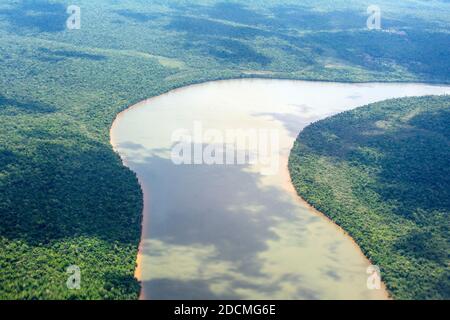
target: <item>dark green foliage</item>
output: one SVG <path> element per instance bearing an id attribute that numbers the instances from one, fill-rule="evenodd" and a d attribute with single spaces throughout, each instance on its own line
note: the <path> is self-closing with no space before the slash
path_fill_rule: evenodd
<path id="1" fill-rule="evenodd" d="M 407 299 L 450 299 L 450 293 L 448 285 L 450 242 L 449 228 L 450 198 L 450 96 L 409 98 L 391 100 L 356 109 L 313 124 L 305 129 L 299 136 L 291 155 L 289 166 L 296 189 L 301 196 L 340 225 L 354 237 L 364 252 L 373 262 L 381 267 L 384 279 L 394 298 Z"/>
<path id="2" fill-rule="evenodd" d="M 311 11 L 305 7 L 280 5 L 275 7 L 273 11 L 278 21 L 279 21 L 283 24 L 285 28 L 293 27 L 306 30 L 313 30 L 346 29 L 356 28 L 359 29 L 366 23 L 367 17 L 362 10 L 358 12 L 346 11 L 334 11 L 331 20 L 330 17 L 329 12 Z"/>
<path id="3" fill-rule="evenodd" d="M 122 163 L 109 144 L 109 128 L 117 113 L 136 102 L 181 86 L 212 80 L 263 75 L 267 77 L 348 81 L 433 81 L 450 82 L 448 71 L 448 47 L 449 7 L 441 2 L 417 3 L 418 9 L 384 0 L 389 9 L 385 25 L 407 30 L 407 38 L 387 32 L 372 32 L 365 30 L 365 11 L 368 4 L 349 4 L 345 1 L 305 1 L 301 7 L 297 1 L 262 0 L 253 2 L 193 1 L 81 0 L 76 2 L 56 0 L 13 0 L 0 2 L 0 299 L 133 299 L 138 297 L 139 286 L 133 276 L 140 233 L 142 198 L 136 178 Z M 81 291 L 71 291 L 66 288 L 66 267 L 77 264 L 83 273 Z M 68 4 L 78 4 L 82 10 L 81 30 L 65 30 Z M 418 240 L 413 245 L 429 248 L 431 242 L 424 241 L 432 231 L 421 229 L 419 233 L 409 232 L 409 238 Z M 432 127 L 448 133 L 448 126 L 437 127 L 426 114 L 412 118 L 426 129 Z M 397 243 L 398 249 L 412 252 L 411 241 Z M 448 290 L 448 275 L 441 274 L 441 290 Z M 442 251 L 428 250 L 430 257 L 442 258 Z M 412 223 L 421 216 L 419 211 L 408 220 Z M 398 209 L 397 216 L 404 214 Z"/>
<path id="4" fill-rule="evenodd" d="M 264 66 L 268 65 L 271 61 L 271 59 L 261 54 L 256 51 L 250 46 L 243 43 L 239 41 L 233 40 L 214 40 L 205 45 L 207 46 L 209 55 L 222 60 L 227 61 L 231 61 L 243 63 L 249 63 L 253 62 L 258 64 Z"/>
<path id="5" fill-rule="evenodd" d="M 53 51 L 46 48 L 41 48 L 38 50 L 42 53 L 42 57 L 37 57 L 45 61 L 54 62 L 63 60 L 68 58 L 79 59 L 87 59 L 97 61 L 104 60 L 107 58 L 103 55 L 91 54 L 83 52 L 64 50 L 55 50 Z"/>
<path id="6" fill-rule="evenodd" d="M 320 43 L 319 48 L 326 51 L 332 50 L 338 58 L 346 61 L 349 63 L 378 71 L 394 72 L 399 67 L 418 75 L 422 75 L 432 79 L 437 79 L 448 76 L 450 68 L 450 52 L 448 44 L 450 41 L 450 33 L 412 31 L 408 30 L 403 34 L 394 34 L 386 32 L 367 32 L 363 31 L 347 32 L 339 32 L 332 34 L 319 32 L 306 36 L 304 40 L 312 45 Z M 431 47 L 428 43 L 435 44 Z"/>

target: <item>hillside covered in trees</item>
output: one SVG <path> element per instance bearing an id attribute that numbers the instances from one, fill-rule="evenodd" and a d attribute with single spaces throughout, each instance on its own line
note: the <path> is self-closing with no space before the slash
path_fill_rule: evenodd
<path id="1" fill-rule="evenodd" d="M 450 96 L 429 97 L 395 99 L 362 107 L 315 123 L 304 129 L 300 134 L 291 155 L 289 166 L 293 182 L 299 195 L 342 227 L 354 238 L 368 258 L 381 269 L 381 275 L 393 297 L 401 299 L 450 299 L 449 267 L 450 239 Z"/>
<path id="2" fill-rule="evenodd" d="M 357 82 L 366 81 L 417 81 L 450 83 L 450 33 L 450 4 L 446 1 L 415 1 L 413 6 L 406 2 L 381 0 L 383 30 L 367 30 L 367 8 L 373 1 L 284 0 L 232 1 L 200 0 L 196 1 L 80 0 L 75 2 L 81 9 L 81 30 L 71 30 L 66 27 L 67 9 L 74 2 L 62 0 L 5 0 L 0 2 L 0 299 L 133 299 L 138 297 L 139 284 L 134 278 L 135 261 L 140 237 L 142 195 L 136 177 L 121 162 L 109 143 L 109 129 L 117 113 L 137 102 L 181 86 L 211 80 L 256 76 L 263 77 Z M 81 267 L 81 290 L 66 290 L 67 267 L 73 264 Z"/>

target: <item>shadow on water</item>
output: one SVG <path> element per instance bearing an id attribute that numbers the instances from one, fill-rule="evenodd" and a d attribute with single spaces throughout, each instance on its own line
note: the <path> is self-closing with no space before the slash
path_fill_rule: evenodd
<path id="1" fill-rule="evenodd" d="M 216 19 L 226 20 L 243 24 L 254 25 L 266 25 L 274 21 L 268 16 L 257 12 L 257 11 L 250 9 L 246 6 L 238 3 L 220 2 L 205 10 L 209 17 Z"/>
<path id="2" fill-rule="evenodd" d="M 298 135 L 300 130 L 298 129 L 305 127 L 317 118 L 314 116 L 309 117 L 305 114 L 283 113 L 257 113 L 253 115 L 261 117 L 267 116 L 281 123 L 286 130 L 288 131 L 290 136 L 295 139 Z M 306 105 L 301 107 L 308 110 Z M 305 113 L 308 111 L 304 111 Z"/>
<path id="3" fill-rule="evenodd" d="M 172 246 L 182 247 L 184 255 L 189 256 L 191 248 L 202 247 L 214 247 L 213 253 L 200 256 L 202 268 L 212 265 L 220 261 L 229 265 L 233 273 L 198 272 L 196 279 L 186 279 L 177 274 L 162 278 L 145 279 L 143 287 L 145 296 L 158 299 L 169 297 L 215 298 L 208 285 L 215 281 L 227 282 L 234 289 L 219 298 L 241 298 L 237 293 L 240 289 L 252 289 L 270 295 L 282 289 L 281 284 L 287 281 L 286 277 L 298 277 L 298 274 L 285 274 L 278 279 L 270 279 L 262 269 L 264 262 L 260 254 L 268 250 L 268 241 L 278 241 L 279 236 L 274 229 L 280 222 L 296 222 L 296 228 L 301 240 L 311 217 L 299 215 L 288 194 L 277 188 L 264 186 L 258 173 L 250 172 L 248 166 L 228 165 L 174 165 L 172 161 L 156 155 L 144 157 L 142 161 L 129 162 L 130 167 L 137 173 L 141 180 L 151 184 L 146 186 L 151 199 L 146 213 L 148 220 L 145 226 L 143 244 L 148 240 L 163 243 L 162 249 L 157 250 L 149 245 L 144 245 L 141 254 L 151 258 L 158 259 L 166 255 Z M 142 147 L 132 144 L 125 154 L 143 151 Z M 262 284 L 246 280 L 247 278 L 264 280 Z M 129 143 L 123 143 L 120 148 L 126 148 Z"/>

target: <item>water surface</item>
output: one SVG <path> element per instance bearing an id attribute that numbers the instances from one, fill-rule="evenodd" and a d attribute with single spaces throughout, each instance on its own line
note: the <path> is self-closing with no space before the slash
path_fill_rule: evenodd
<path id="1" fill-rule="evenodd" d="M 205 83 L 176 90 L 164 95 L 150 99 L 132 107 L 118 116 L 111 130 L 112 143 L 126 164 L 137 174 L 144 192 L 144 217 L 142 239 L 136 275 L 143 282 L 142 299 L 383 299 L 387 297 L 386 290 L 368 290 L 366 269 L 370 264 L 349 236 L 322 215 L 313 210 L 297 196 L 291 184 L 287 167 L 289 152 L 298 133 L 308 124 L 336 113 L 369 103 L 395 97 L 450 93 L 450 88 L 418 84 L 348 84 L 298 81 L 246 79 Z M 280 144 L 278 175 L 264 175 L 260 165 L 176 165 L 171 161 L 172 133 L 181 128 L 192 130 L 197 121 L 206 129 L 215 129 L 223 132 L 230 129 L 261 128 L 277 130 Z"/>

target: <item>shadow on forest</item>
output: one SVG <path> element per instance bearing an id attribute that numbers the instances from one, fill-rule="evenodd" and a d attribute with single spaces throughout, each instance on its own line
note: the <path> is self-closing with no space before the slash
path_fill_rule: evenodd
<path id="1" fill-rule="evenodd" d="M 265 8 L 271 15 L 266 15 L 241 4 L 221 2 L 211 6 L 184 6 L 184 11 L 197 16 L 174 16 L 167 29 L 186 33 L 186 43 L 191 43 L 191 47 L 200 46 L 208 48 L 205 53 L 226 61 L 255 62 L 266 66 L 272 59 L 268 57 L 257 57 L 253 52 L 247 59 L 237 60 L 255 48 L 249 47 L 245 50 L 239 50 L 239 46 L 245 45 L 243 41 L 263 37 L 267 38 L 274 37 L 289 43 L 289 46 L 277 44 L 278 49 L 290 54 L 306 65 L 312 65 L 317 62 L 314 57 L 318 55 L 349 62 L 350 65 L 356 65 L 375 72 L 396 72 L 399 66 L 415 75 L 432 77 L 436 79 L 445 79 L 448 67 L 442 66 L 442 56 L 449 55 L 449 34 L 425 31 L 424 28 L 439 29 L 439 23 L 430 22 L 416 17 L 407 16 L 400 21 L 383 17 L 383 29 L 389 32 L 371 32 L 367 30 L 366 21 L 368 16 L 364 8 L 359 11 L 337 11 L 321 12 L 306 6 L 281 5 Z M 227 38 L 234 41 L 218 46 L 224 49 L 214 50 L 214 46 L 210 47 L 205 37 L 211 38 L 217 42 Z M 318 31 L 301 35 L 291 33 L 292 29 Z M 422 26 L 422 30 L 416 30 L 418 25 Z M 428 46 L 430 42 L 435 43 L 433 47 Z M 217 19 L 222 21 L 210 20 L 206 18 Z M 242 25 L 232 25 L 238 22 Z M 193 39 L 197 44 L 192 44 Z"/>
<path id="2" fill-rule="evenodd" d="M 403 252 L 417 259 L 426 259 L 431 261 L 435 261 L 442 265 L 447 265 L 448 260 L 449 246 L 448 239 L 443 239 L 436 236 L 436 230 L 422 228 L 410 232 L 395 243 L 395 249 L 401 252 Z M 438 227 L 445 227 L 446 221 L 444 220 L 449 218 L 444 218 L 443 225 Z"/>
<path id="3" fill-rule="evenodd" d="M 258 52 L 250 46 L 243 43 L 239 41 L 228 39 L 212 39 L 208 42 L 207 49 L 208 54 L 224 61 L 231 61 L 241 63 L 250 63 L 254 62 L 260 64 L 264 66 L 270 64 L 272 61 L 272 59 Z"/>
<path id="4" fill-rule="evenodd" d="M 239 3 L 221 2 L 211 7 L 205 9 L 205 11 L 209 17 L 216 19 L 225 20 L 231 21 L 243 24 L 254 25 L 263 24 L 261 25 L 266 25 L 273 22 L 268 16 L 259 13 L 246 7 L 246 6 Z"/>
<path id="5" fill-rule="evenodd" d="M 335 10 L 325 11 L 320 11 L 306 5 L 277 5 L 270 9 L 274 17 L 274 20 L 279 22 L 285 29 L 296 28 L 304 30 L 321 31 L 331 30 L 336 31 L 340 30 L 344 31 L 357 30 L 361 30 L 366 28 L 368 15 L 366 11 L 367 6 L 362 5 L 360 10 L 339 11 Z M 435 29 L 438 25 L 438 23 L 410 16 L 402 20 L 397 20 L 389 17 L 383 16 L 382 21 L 382 29 L 409 29 L 417 27 L 419 24 L 423 28 L 431 28 Z"/>
<path id="6" fill-rule="evenodd" d="M 160 15 L 154 14 L 144 13 L 128 9 L 122 9 L 124 10 L 119 10 L 115 11 L 115 13 L 125 18 L 133 20 L 136 22 L 141 22 L 141 23 L 156 19 L 161 16 Z"/>
<path id="7" fill-rule="evenodd" d="M 83 59 L 95 61 L 102 61 L 107 59 L 107 57 L 103 55 L 93 54 L 88 53 L 84 52 L 65 50 L 53 50 L 45 48 L 38 48 L 39 54 L 40 55 L 36 58 L 42 61 L 55 62 L 61 61 L 65 60 L 69 58 L 78 59 Z"/>
<path id="8" fill-rule="evenodd" d="M 17 111 L 22 112 L 33 114 L 44 114 L 56 112 L 58 110 L 53 106 L 52 106 L 38 102 L 25 102 L 7 98 L 0 94 L 0 113 L 12 113 L 15 111 L 11 109 L 17 109 Z"/>
<path id="9" fill-rule="evenodd" d="M 23 0 L 18 2 L 17 2 L 9 9 L 0 10 L 0 17 L 4 17 L 10 25 L 9 31 L 17 33 L 24 31 L 51 32 L 58 32 L 63 31 L 66 27 L 66 21 L 68 17 L 66 13 L 66 6 L 61 3 L 55 3 L 45 0 Z"/>

